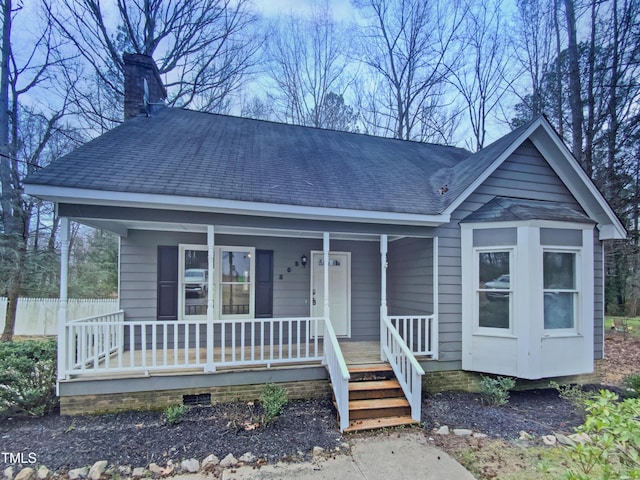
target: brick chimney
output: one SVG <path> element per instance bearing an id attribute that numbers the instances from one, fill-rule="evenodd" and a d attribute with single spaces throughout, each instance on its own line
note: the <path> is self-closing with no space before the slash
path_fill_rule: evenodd
<path id="1" fill-rule="evenodd" d="M 148 114 L 154 105 L 163 105 L 167 95 L 156 65 L 152 57 L 147 55 L 139 54 L 123 53 L 125 89 L 124 112 L 125 120 L 135 117 L 141 114 Z M 144 84 L 144 79 L 147 82 L 149 95 L 145 105 Z"/>

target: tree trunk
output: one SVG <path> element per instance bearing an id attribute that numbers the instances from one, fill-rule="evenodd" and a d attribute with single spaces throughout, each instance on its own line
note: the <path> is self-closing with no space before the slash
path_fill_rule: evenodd
<path id="1" fill-rule="evenodd" d="M 9 71 L 10 51 L 11 14 L 12 4 L 11 0 L 5 0 L 2 4 L 2 35 L 0 47 L 1 51 L 0 80 L 0 176 L 2 187 L 2 218 L 4 231 L 3 248 L 12 253 L 16 235 L 15 196 L 12 171 L 12 159 L 10 143 L 9 107 Z M 9 304 L 6 317 L 5 326 L 0 341 L 7 342 L 12 340 L 15 322 L 15 314 L 19 289 L 19 282 L 21 275 L 21 268 L 16 268 L 7 272 L 9 283 L 7 294 Z"/>
<path id="2" fill-rule="evenodd" d="M 584 169 L 589 177 L 593 179 L 593 149 L 595 133 L 595 106 L 594 83 L 595 68 L 596 46 L 596 2 L 592 0 L 591 7 L 591 31 L 588 60 L 587 85 L 587 92 L 586 96 L 587 102 L 587 123 L 585 133 Z"/>
<path id="3" fill-rule="evenodd" d="M 577 160 L 582 166 L 584 161 L 582 151 L 583 135 L 582 133 L 584 117 L 582 107 L 580 70 L 579 63 L 579 55 L 577 41 L 576 20 L 573 0 L 564 0 L 566 18 L 567 22 L 569 66 L 569 97 L 571 114 L 572 134 L 572 153 Z"/>
<path id="4" fill-rule="evenodd" d="M 560 33 L 559 10 L 560 7 L 559 0 L 554 0 L 554 25 L 556 40 L 556 85 L 557 95 L 555 108 L 556 110 L 556 115 L 558 123 L 558 132 L 561 138 L 564 138 L 563 107 L 563 96 L 562 79 L 561 42 Z"/>

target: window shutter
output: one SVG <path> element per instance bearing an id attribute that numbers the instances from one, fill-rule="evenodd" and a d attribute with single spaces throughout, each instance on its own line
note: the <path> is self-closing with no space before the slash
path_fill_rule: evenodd
<path id="1" fill-rule="evenodd" d="M 256 278 L 255 293 L 255 318 L 271 318 L 273 315 L 273 251 L 269 250 L 256 250 L 256 255 L 255 274 Z"/>
<path id="2" fill-rule="evenodd" d="M 157 265 L 157 320 L 178 320 L 178 246 L 158 246 Z"/>

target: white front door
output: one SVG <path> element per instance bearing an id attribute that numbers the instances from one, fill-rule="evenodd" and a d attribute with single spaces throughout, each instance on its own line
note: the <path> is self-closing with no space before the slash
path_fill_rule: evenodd
<path id="1" fill-rule="evenodd" d="M 329 298 L 330 318 L 337 337 L 351 337 L 350 315 L 351 289 L 350 252 L 329 252 Z M 324 268 L 323 253 L 315 251 L 311 253 L 311 273 L 312 277 L 311 288 L 311 316 L 316 317 L 324 316 Z"/>

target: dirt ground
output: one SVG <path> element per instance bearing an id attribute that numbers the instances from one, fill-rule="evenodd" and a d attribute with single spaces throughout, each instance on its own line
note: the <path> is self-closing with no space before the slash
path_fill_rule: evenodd
<path id="1" fill-rule="evenodd" d="M 605 349 L 604 370 L 602 383 L 608 385 L 621 386 L 623 379 L 630 374 L 640 373 L 640 338 L 629 337 L 625 340 L 621 333 L 608 333 L 605 337 Z"/>

